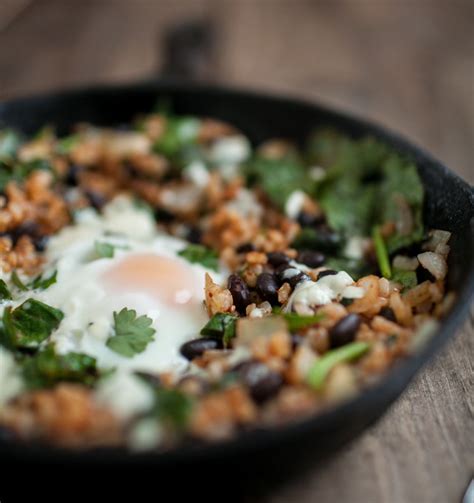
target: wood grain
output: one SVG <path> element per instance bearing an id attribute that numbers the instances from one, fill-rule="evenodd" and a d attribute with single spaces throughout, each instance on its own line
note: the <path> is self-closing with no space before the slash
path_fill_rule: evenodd
<path id="1" fill-rule="evenodd" d="M 212 21 L 216 34 L 214 81 L 294 94 L 329 103 L 383 123 L 416 140 L 468 180 L 474 181 L 473 156 L 474 134 L 474 3 L 467 0 L 340 0 L 336 1 L 272 0 L 32 0 L 16 3 L 9 0 L 9 8 L 0 8 L 0 98 L 91 82 L 129 80 L 155 74 L 162 62 L 159 46 L 165 30 L 177 22 L 202 18 Z M 290 501 L 309 502 L 343 501 L 360 502 L 457 502 L 474 471 L 474 324 L 472 315 L 457 337 L 419 377 L 379 423 L 324 466 L 286 484 L 275 493 L 265 487 L 261 494 L 249 494 L 245 500 L 273 503 Z"/>

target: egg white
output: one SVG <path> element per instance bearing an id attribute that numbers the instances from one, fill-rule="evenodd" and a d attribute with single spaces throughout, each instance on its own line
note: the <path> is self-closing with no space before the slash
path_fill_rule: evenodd
<path id="1" fill-rule="evenodd" d="M 50 239 L 46 252 L 46 271 L 57 270 L 57 282 L 45 290 L 27 294 L 64 312 L 64 319 L 51 337 L 59 354 L 71 351 L 83 352 L 96 358 L 99 367 L 152 372 L 170 371 L 179 372 L 186 370 L 187 362 L 180 354 L 179 349 L 184 342 L 196 337 L 208 319 L 203 303 L 204 297 L 204 280 L 206 271 L 218 282 L 222 281 L 223 274 L 210 271 L 198 264 L 192 264 L 176 254 L 188 245 L 185 241 L 159 232 L 151 214 L 126 197 L 119 197 L 109 204 L 101 215 L 90 209 L 82 211 L 77 217 L 75 224 L 67 227 Z M 120 279 L 121 264 L 132 257 L 139 259 L 152 256 L 163 259 L 185 275 L 190 287 L 177 294 L 176 303 L 164 302 L 160 295 L 153 294 L 152 290 L 162 292 L 164 298 L 171 285 L 163 284 L 152 284 L 141 290 L 136 285 L 131 289 L 122 284 L 108 284 L 106 280 L 108 273 L 118 274 Z M 137 315 L 145 315 L 153 320 L 152 326 L 156 331 L 153 341 L 149 343 L 144 351 L 130 358 L 122 356 L 107 347 L 106 342 L 113 333 L 113 312 L 125 308 L 137 310 Z M 116 246 L 113 258 L 94 259 L 94 241 L 110 243 Z M 185 302 L 192 295 L 192 301 Z"/>

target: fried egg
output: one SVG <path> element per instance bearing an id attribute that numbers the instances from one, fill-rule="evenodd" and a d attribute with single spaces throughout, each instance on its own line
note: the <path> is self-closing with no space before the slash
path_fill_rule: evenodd
<path id="1" fill-rule="evenodd" d="M 46 252 L 46 271 L 57 270 L 57 282 L 44 291 L 37 292 L 34 297 L 63 311 L 64 319 L 51 337 L 59 354 L 73 351 L 86 353 L 96 358 L 99 367 L 148 372 L 181 371 L 187 367 L 187 362 L 179 353 L 180 346 L 188 340 L 198 337 L 200 330 L 208 320 L 204 305 L 204 278 L 207 271 L 217 283 L 223 280 L 223 273 L 212 272 L 198 264 L 192 264 L 177 254 L 188 245 L 186 241 L 158 232 L 153 216 L 148 211 L 137 206 L 130 198 L 119 197 L 107 206 L 101 215 L 90 209 L 84 210 L 77 216 L 75 224 L 66 228 L 50 239 Z M 107 339 L 113 335 L 113 313 L 125 308 L 136 310 L 138 316 L 145 315 L 153 320 L 152 326 L 156 331 L 153 341 L 149 343 L 144 351 L 129 358 L 116 353 L 106 345 Z M 98 258 L 94 249 L 95 242 L 111 244 L 114 248 L 113 257 Z"/>

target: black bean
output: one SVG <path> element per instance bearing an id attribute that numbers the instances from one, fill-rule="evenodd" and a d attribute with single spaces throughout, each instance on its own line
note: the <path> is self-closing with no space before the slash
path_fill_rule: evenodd
<path id="1" fill-rule="evenodd" d="M 267 254 L 268 261 L 272 266 L 277 267 L 282 265 L 283 264 L 288 264 L 290 261 L 290 259 L 285 253 L 281 252 L 271 252 Z"/>
<path id="2" fill-rule="evenodd" d="M 186 239 L 191 243 L 196 244 L 200 244 L 202 240 L 202 231 L 198 228 L 193 226 L 189 228 L 186 235 Z"/>
<path id="3" fill-rule="evenodd" d="M 340 235 L 325 225 L 324 225 L 317 229 L 315 244 L 314 242 L 315 248 L 324 252 L 334 252 L 338 249 L 341 244 L 342 240 Z"/>
<path id="4" fill-rule="evenodd" d="M 34 245 L 36 250 L 39 252 L 43 252 L 46 248 L 47 243 L 49 239 L 49 236 L 41 236 L 39 237 L 34 239 L 33 242 Z"/>
<path id="5" fill-rule="evenodd" d="M 74 164 L 73 164 L 69 166 L 65 181 L 68 185 L 75 186 L 79 185 L 79 177 L 80 173 L 85 169 L 82 166 Z"/>
<path id="6" fill-rule="evenodd" d="M 155 215 L 155 220 L 160 223 L 169 223 L 173 221 L 174 221 L 175 217 L 173 214 L 166 210 L 162 208 L 158 208 L 155 210 L 154 217 Z"/>
<path id="7" fill-rule="evenodd" d="M 86 191 L 85 193 L 89 200 L 92 207 L 99 211 L 103 208 L 102 207 L 107 203 L 105 196 L 97 192 L 93 191 Z"/>
<path id="8" fill-rule="evenodd" d="M 16 243 L 21 236 L 26 235 L 32 238 L 39 237 L 39 227 L 37 223 L 33 221 L 27 221 L 12 230 L 10 234 L 13 242 Z"/>
<path id="9" fill-rule="evenodd" d="M 361 317 L 357 314 L 351 313 L 342 319 L 333 326 L 329 332 L 330 346 L 334 348 L 342 346 L 351 342 L 355 339 L 356 333 L 359 328 L 361 324 Z"/>
<path id="10" fill-rule="evenodd" d="M 253 251 L 255 251 L 255 246 L 251 243 L 244 243 L 236 248 L 236 252 L 240 254 L 247 253 Z"/>
<path id="11" fill-rule="evenodd" d="M 297 262 L 304 264 L 311 268 L 316 268 L 322 266 L 325 261 L 325 255 L 320 252 L 311 250 L 304 250 L 299 252 L 297 258 Z"/>
<path id="12" fill-rule="evenodd" d="M 322 224 L 325 220 L 323 215 L 315 215 L 304 212 L 300 212 L 297 218 L 298 223 L 303 227 L 311 227 L 316 226 Z"/>
<path id="13" fill-rule="evenodd" d="M 285 281 L 284 276 L 285 271 L 289 269 L 293 269 L 293 267 L 291 265 L 287 264 L 282 264 L 275 269 L 275 274 L 281 284 Z"/>
<path id="14" fill-rule="evenodd" d="M 231 293 L 233 298 L 233 302 L 237 309 L 240 314 L 245 315 L 246 308 L 250 303 L 250 291 L 246 283 L 240 276 L 234 274 L 228 277 L 228 288 Z"/>
<path id="15" fill-rule="evenodd" d="M 326 270 L 324 270 L 318 273 L 318 277 L 317 278 L 318 280 L 325 276 L 334 275 L 338 274 L 338 272 L 334 270 L 328 269 Z"/>
<path id="16" fill-rule="evenodd" d="M 180 349 L 180 353 L 189 360 L 192 360 L 197 357 L 201 356 L 206 350 L 222 349 L 223 345 L 221 340 L 213 338 L 203 337 L 191 340 L 183 344 Z"/>
<path id="17" fill-rule="evenodd" d="M 283 379 L 281 375 L 260 362 L 254 361 L 249 361 L 239 364 L 235 369 L 239 376 L 248 388 L 253 399 L 258 403 L 263 402 L 275 395 L 283 384 Z"/>
<path id="18" fill-rule="evenodd" d="M 306 274 L 300 271 L 298 274 L 292 276 L 286 280 L 290 285 L 293 289 L 300 283 L 304 281 L 309 281 L 310 277 Z"/>
<path id="19" fill-rule="evenodd" d="M 397 321 L 394 311 L 391 308 L 386 306 L 387 307 L 384 307 L 380 310 L 379 315 L 387 319 L 388 320 L 396 323 Z"/>
<path id="20" fill-rule="evenodd" d="M 275 276 L 270 273 L 261 273 L 257 278 L 257 285 L 256 283 L 257 290 L 262 299 L 267 301 L 274 306 L 278 301 L 278 293 L 277 293 L 279 286 Z"/>

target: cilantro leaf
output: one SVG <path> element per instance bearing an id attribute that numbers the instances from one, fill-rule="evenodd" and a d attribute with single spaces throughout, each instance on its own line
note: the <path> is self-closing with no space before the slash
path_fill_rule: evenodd
<path id="1" fill-rule="evenodd" d="M 154 340 L 155 329 L 151 327 L 152 319 L 144 315 L 137 317 L 136 311 L 131 309 L 123 308 L 119 313 L 113 312 L 115 334 L 107 340 L 106 345 L 111 349 L 117 353 L 127 357 L 132 357 L 136 354 L 143 352 L 150 341 Z"/>
<path id="2" fill-rule="evenodd" d="M 64 316 L 61 310 L 52 307 L 37 300 L 30 298 L 15 309 L 8 307 L 4 310 L 3 321 L 4 335 L 9 345 L 18 348 L 36 348 L 43 341 L 58 327 Z"/>
<path id="3" fill-rule="evenodd" d="M 178 252 L 178 255 L 184 258 L 192 263 L 198 263 L 211 270 L 218 271 L 218 256 L 217 252 L 204 246 L 195 244 L 190 244 L 184 249 Z"/>
<path id="4" fill-rule="evenodd" d="M 97 257 L 98 258 L 113 258 L 115 251 L 115 247 L 111 244 L 103 242 L 95 241 L 94 246 L 94 250 Z"/>
<path id="5" fill-rule="evenodd" d="M 199 334 L 206 336 L 217 338 L 222 340 L 225 347 L 230 343 L 231 339 L 235 337 L 236 331 L 236 325 L 237 317 L 234 315 L 226 313 L 216 313 L 201 330 Z"/>
<path id="6" fill-rule="evenodd" d="M 0 280 L 0 300 L 10 300 L 12 299 L 12 295 L 8 288 L 8 287 L 4 280 Z"/>
<path id="7" fill-rule="evenodd" d="M 44 350 L 42 350 L 35 355 L 24 360 L 22 367 L 23 376 L 27 386 L 30 389 L 50 387 L 60 381 L 77 382 L 87 385 L 93 385 L 98 376 L 95 358 L 82 353 L 71 352 L 64 354 L 57 354 L 52 345 L 48 345 Z"/>

